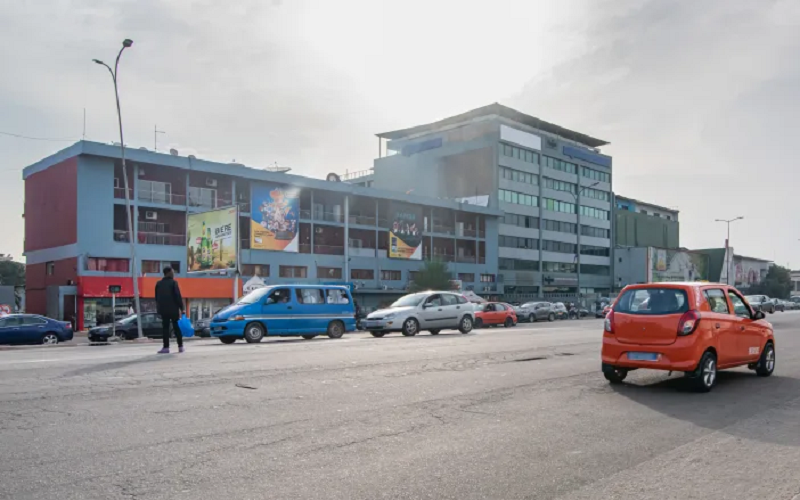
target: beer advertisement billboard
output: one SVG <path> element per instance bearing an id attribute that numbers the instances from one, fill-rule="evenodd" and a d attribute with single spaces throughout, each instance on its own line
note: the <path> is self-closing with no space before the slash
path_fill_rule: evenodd
<path id="1" fill-rule="evenodd" d="M 407 205 L 393 204 L 390 214 L 392 218 L 389 231 L 389 244 L 388 255 L 390 258 L 411 260 L 422 260 L 422 211 L 419 207 L 415 207 Z"/>
<path id="2" fill-rule="evenodd" d="M 238 207 L 228 207 L 201 213 L 192 213 L 187 216 L 187 260 L 188 272 L 219 271 L 237 268 L 238 246 Z"/>
<path id="3" fill-rule="evenodd" d="M 250 246 L 251 250 L 268 250 L 290 252 L 299 252 L 299 219 L 300 189 L 292 187 L 270 184 L 252 185 L 251 200 L 251 219 Z"/>

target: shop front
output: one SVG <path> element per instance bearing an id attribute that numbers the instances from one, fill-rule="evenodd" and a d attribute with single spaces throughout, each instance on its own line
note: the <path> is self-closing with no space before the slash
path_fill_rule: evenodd
<path id="1" fill-rule="evenodd" d="M 94 277 L 80 276 L 77 283 L 78 321 L 77 330 L 89 329 L 99 324 L 110 323 L 114 318 L 118 320 L 132 313 L 134 309 L 133 290 L 133 283 L 131 278 Z M 211 317 L 215 312 L 231 303 L 234 299 L 233 286 L 233 279 L 229 278 L 204 277 L 202 278 L 177 278 L 185 304 L 185 308 L 192 320 Z M 156 312 L 156 306 L 154 298 L 155 286 L 159 278 L 153 277 L 139 278 L 140 304 L 143 312 Z M 120 293 L 113 298 L 114 306 L 112 309 L 112 296 L 109 292 L 109 286 L 120 286 Z M 238 296 L 242 295 L 240 281 Z"/>

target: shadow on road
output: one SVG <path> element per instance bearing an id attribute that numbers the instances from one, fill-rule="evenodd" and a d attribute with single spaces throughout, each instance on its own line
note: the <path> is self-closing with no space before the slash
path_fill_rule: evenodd
<path id="1" fill-rule="evenodd" d="M 66 373 L 65 376 L 80 376 L 105 371 L 116 370 L 136 365 L 153 362 L 158 362 L 172 358 L 175 355 L 163 355 L 156 354 L 152 355 L 125 361 L 112 362 L 91 366 L 70 372 Z"/>
<path id="2" fill-rule="evenodd" d="M 630 383 L 613 386 L 615 393 L 670 417 L 690 422 L 696 425 L 749 439 L 783 445 L 800 446 L 800 432 L 785 433 L 786 428 L 800 430 L 800 380 L 794 378 L 777 376 L 762 378 L 749 371 L 720 371 L 718 377 L 717 384 L 711 393 L 693 393 L 687 380 L 682 377 L 674 377 L 651 384 L 641 385 Z M 766 425 L 760 426 L 734 424 L 752 418 L 771 410 L 778 410 L 770 415 Z M 781 432 L 771 432 L 770 420 L 780 425 Z"/>

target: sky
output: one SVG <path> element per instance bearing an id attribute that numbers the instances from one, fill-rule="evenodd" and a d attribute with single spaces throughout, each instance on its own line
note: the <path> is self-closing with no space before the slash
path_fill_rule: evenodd
<path id="1" fill-rule="evenodd" d="M 22 168 L 67 146 L 84 136 L 92 141 L 118 141 L 112 82 L 106 70 L 90 62 L 94 57 L 112 63 L 124 37 L 135 40 L 120 62 L 119 83 L 127 145 L 154 147 L 154 126 L 161 130 L 158 147 L 217 161 L 236 161 L 251 166 L 284 165 L 299 174 L 314 176 L 368 169 L 377 155 L 377 133 L 426 123 L 495 102 L 610 142 L 602 151 L 613 156 L 615 193 L 681 210 L 681 245 L 690 248 L 723 247 L 726 227 L 714 219 L 745 218 L 731 226 L 731 243 L 736 252 L 800 269 L 800 224 L 797 220 L 799 182 L 793 145 L 800 132 L 800 6 L 796 0 L 493 0 L 335 0 L 48 0 L 26 1 L 0 0 L 0 59 L 4 65 L 0 86 L 0 207 L 4 219 L 0 250 L 21 260 L 24 234 Z"/>

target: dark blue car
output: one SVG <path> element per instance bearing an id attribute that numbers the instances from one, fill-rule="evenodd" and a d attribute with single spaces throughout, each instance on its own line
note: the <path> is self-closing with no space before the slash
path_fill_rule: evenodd
<path id="1" fill-rule="evenodd" d="M 0 344 L 55 344 L 73 339 L 73 331 L 70 323 L 51 319 L 46 317 L 30 314 L 14 314 L 0 317 Z"/>

